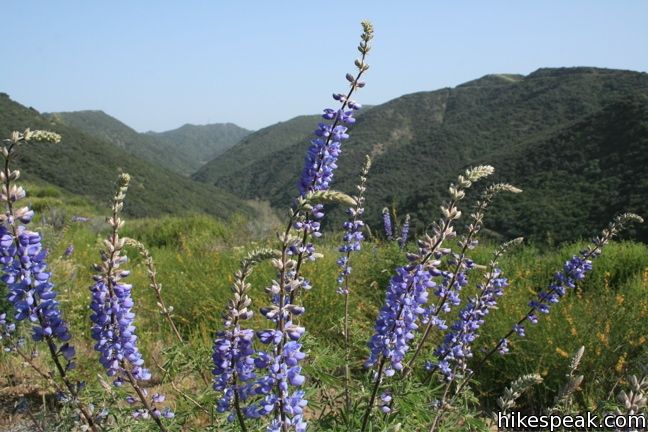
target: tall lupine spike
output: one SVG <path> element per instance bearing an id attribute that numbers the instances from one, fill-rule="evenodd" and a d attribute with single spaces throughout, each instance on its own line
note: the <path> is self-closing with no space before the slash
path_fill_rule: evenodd
<path id="1" fill-rule="evenodd" d="M 244 419 L 242 403 L 247 401 L 254 393 L 254 386 L 247 384 L 256 378 L 254 357 L 256 353 L 253 345 L 254 331 L 242 328 L 241 323 L 251 318 L 254 314 L 250 308 L 252 301 L 248 294 L 251 286 L 247 279 L 251 274 L 255 265 L 265 260 L 280 258 L 280 252 L 269 249 L 261 249 L 249 253 L 241 262 L 240 268 L 235 274 L 235 279 L 232 287 L 233 297 L 230 301 L 223 316 L 225 329 L 217 334 L 214 342 L 212 359 L 214 364 L 214 389 L 222 394 L 217 403 L 217 411 L 229 413 L 228 420 L 233 422 L 236 416 L 242 431 L 247 431 Z"/>
<path id="2" fill-rule="evenodd" d="M 592 260 L 600 256 L 604 247 L 630 223 L 643 223 L 643 218 L 633 213 L 624 213 L 614 218 L 602 232 L 600 236 L 595 237 L 590 245 L 565 263 L 561 272 L 556 273 L 547 289 L 538 293 L 537 298 L 529 303 L 530 309 L 522 318 L 515 323 L 512 327 L 482 359 L 477 366 L 476 370 L 482 367 L 488 358 L 496 352 L 503 354 L 508 353 L 508 340 L 514 333 L 521 337 L 525 336 L 525 325 L 527 321 L 533 324 L 538 323 L 538 312 L 546 314 L 550 313 L 550 304 L 556 304 L 567 292 L 567 288 L 574 289 L 577 282 L 584 279 L 587 272 L 592 269 Z"/>
<path id="3" fill-rule="evenodd" d="M 393 238 L 393 226 L 389 210 L 386 206 L 382 211 L 383 222 L 383 226 L 387 241 L 391 241 Z"/>
<path id="4" fill-rule="evenodd" d="M 11 169 L 11 163 L 15 156 L 18 148 L 22 143 L 39 142 L 59 143 L 61 139 L 60 135 L 52 132 L 39 130 L 33 131 L 27 129 L 22 133 L 15 131 L 11 134 L 11 138 L 5 140 L 1 152 L 4 158 L 4 165 L 0 173 L 1 190 L 0 199 L 4 204 L 5 210 L 0 216 L 0 263 L 3 273 L 1 279 L 8 287 L 8 300 L 15 312 L 14 319 L 17 323 L 28 319 L 32 324 L 32 340 L 46 344 L 57 374 L 67 391 L 66 399 L 72 400 L 87 426 L 94 431 L 96 427 L 96 422 L 89 409 L 78 398 L 79 386 L 72 382 L 67 373 L 74 368 L 75 348 L 68 342 L 71 338 L 67 323 L 63 319 L 46 260 L 48 253 L 43 247 L 40 233 L 28 230 L 25 225 L 29 224 L 35 213 L 27 207 L 16 208 L 19 201 L 25 197 L 26 193 L 22 187 L 14 183 L 20 176 L 20 171 Z M 1 314 L 0 323 L 6 339 L 15 329 L 15 323 L 9 323 L 6 314 Z M 45 372 L 27 359 L 27 363 L 42 376 L 52 378 L 50 372 Z M 20 341 L 10 342 L 10 348 L 26 359 L 20 348 Z M 63 392 L 63 387 L 56 383 L 57 389 Z"/>
<path id="5" fill-rule="evenodd" d="M 403 224 L 401 228 L 401 234 L 398 240 L 399 245 L 401 249 L 402 250 L 405 246 L 407 242 L 409 234 L 410 226 L 410 216 L 408 213 L 405 217 Z"/>
<path id="6" fill-rule="evenodd" d="M 343 331 L 345 351 L 345 405 L 348 413 L 350 413 L 351 407 L 350 384 L 351 377 L 349 365 L 350 357 L 349 326 L 349 278 L 352 269 L 351 264 L 351 253 L 361 249 L 364 238 L 362 231 L 364 227 L 364 223 L 361 219 L 364 213 L 364 207 L 367 176 L 371 166 L 371 159 L 369 155 L 366 155 L 364 164 L 361 171 L 359 184 L 356 186 L 357 190 L 357 194 L 354 198 L 354 204 L 346 210 L 349 217 L 344 224 L 345 231 L 343 237 L 344 244 L 338 250 L 343 254 L 338 259 L 337 264 L 342 268 L 338 277 L 338 294 L 344 295 L 344 327 Z"/>
<path id="7" fill-rule="evenodd" d="M 138 250 L 146 265 L 150 288 L 154 291 L 157 299 L 157 305 L 160 310 L 161 315 L 166 319 L 174 334 L 177 340 L 181 344 L 185 343 L 178 329 L 172 317 L 173 313 L 173 306 L 167 306 L 162 295 L 162 287 L 157 278 L 157 272 L 154 260 L 150 252 L 144 244 L 136 239 L 128 238 L 124 238 L 126 245 L 133 246 Z"/>
<path id="8" fill-rule="evenodd" d="M 365 85 L 360 79 L 368 68 L 365 58 L 370 49 L 369 43 L 373 37 L 373 26 L 363 21 L 362 41 L 358 47 L 362 57 L 356 62 L 357 72 L 355 76 L 347 76 L 351 89 L 345 94 L 334 94 L 333 98 L 341 104 L 340 109 L 324 109 L 324 122 L 320 123 L 308 151 L 299 184 L 300 196 L 294 201 L 285 231 L 278 235 L 280 243 L 280 258 L 271 260 L 278 276 L 267 289 L 272 304 L 261 308 L 261 314 L 270 321 L 272 328 L 257 332 L 258 341 L 268 346 L 267 352 L 259 352 L 255 360 L 256 369 L 265 369 L 265 374 L 259 377 L 247 387 L 257 395 L 262 395 L 264 400 L 249 405 L 242 410 L 246 416 L 255 418 L 271 414 L 273 418 L 268 428 L 269 431 L 305 431 L 307 424 L 303 415 L 304 408 L 307 404 L 301 387 L 305 381 L 300 364 L 305 357 L 300 341 L 305 329 L 294 322 L 293 318 L 303 314 L 306 310 L 295 302 L 300 291 L 310 289 L 310 282 L 301 275 L 301 267 L 304 262 L 318 258 L 312 239 L 320 236 L 320 220 L 324 217 L 323 204 L 314 204 L 309 201 L 315 197 L 333 196 L 329 189 L 341 150 L 341 142 L 349 138 L 347 126 L 354 123 L 353 112 L 361 106 L 351 98 L 355 90 Z"/>
<path id="9" fill-rule="evenodd" d="M 449 189 L 450 200 L 441 207 L 442 218 L 432 225 L 433 235 L 426 234 L 424 239 L 420 240 L 418 254 L 408 254 L 409 264 L 398 268 L 388 284 L 385 302 L 378 315 L 375 326 L 375 332 L 369 341 L 370 355 L 365 364 L 366 368 L 378 365 L 374 381 L 374 386 L 363 419 L 361 431 L 365 432 L 383 376 L 391 376 L 404 368 L 403 362 L 412 342 L 415 338 L 421 319 L 426 311 L 425 307 L 430 290 L 437 286 L 433 278 L 442 274 L 438 269 L 442 257 L 450 253 L 450 249 L 442 248 L 443 242 L 456 236 L 453 223 L 461 217 L 461 213 L 455 205 L 464 198 L 466 190 L 476 181 L 489 175 L 495 170 L 489 166 L 479 166 L 468 170 L 457 178 L 457 184 L 451 184 Z"/>
<path id="10" fill-rule="evenodd" d="M 501 257 L 511 246 L 522 243 L 522 238 L 517 238 L 501 245 L 495 252 L 488 268 L 483 277 L 484 281 L 477 285 L 477 292 L 460 312 L 457 320 L 451 325 L 449 330 L 446 334 L 442 343 L 435 351 L 437 361 L 428 363 L 427 368 L 431 372 L 438 368 L 447 380 L 451 380 L 459 370 L 462 376 L 467 372 L 467 360 L 472 358 L 472 344 L 477 337 L 479 328 L 484 324 L 485 320 L 491 309 L 496 308 L 497 299 L 504 294 L 504 290 L 508 285 L 508 280 L 502 276 L 502 272 L 498 267 L 498 262 Z"/>
<path id="11" fill-rule="evenodd" d="M 127 239 L 119 237 L 119 231 L 125 223 L 120 217 L 131 176 L 125 173 L 119 175 L 116 191 L 112 201 L 112 212 L 107 222 L 111 229 L 108 238 L 104 240 L 105 249 L 101 250 L 102 263 L 94 266 L 97 273 L 93 278 L 96 282 L 90 289 L 92 298 L 90 308 L 92 312 L 91 319 L 93 323 L 91 337 L 97 341 L 94 347 L 100 354 L 100 362 L 107 371 L 107 375 L 114 378 L 114 385 L 120 387 L 125 381 L 132 387 L 143 407 L 133 411 L 133 417 L 146 419 L 150 417 L 154 420 L 160 430 L 167 431 L 160 417 L 172 418 L 173 414 L 169 409 L 159 410 L 157 405 L 164 400 L 164 396 L 156 394 L 149 399 L 146 391 L 139 383 L 150 380 L 151 374 L 144 366 L 144 361 L 138 348 L 134 322 L 135 315 L 132 310 L 134 302 L 131 296 L 132 285 L 122 282 L 131 272 L 120 268 L 129 260 L 123 251 Z M 132 395 L 125 398 L 130 405 L 137 401 Z"/>
<path id="12" fill-rule="evenodd" d="M 505 354 L 509 351 L 508 346 L 508 340 L 515 332 L 519 336 L 525 336 L 524 322 L 528 321 L 535 324 L 538 320 L 537 312 L 549 313 L 549 303 L 557 303 L 561 297 L 566 294 L 566 288 L 575 288 L 576 282 L 585 278 L 586 272 L 592 269 L 592 261 L 602 253 L 602 248 L 606 245 L 629 223 L 642 223 L 643 219 L 638 215 L 631 213 L 625 213 L 618 216 L 603 230 L 601 235 L 594 238 L 591 244 L 578 255 L 573 257 L 565 263 L 562 272 L 556 273 L 548 289 L 539 293 L 538 298 L 530 303 L 530 310 L 520 319 L 512 327 L 497 343 L 476 365 L 473 370 L 469 371 L 454 394 L 460 394 L 463 389 L 474 375 L 481 369 L 489 358 L 495 353 Z M 431 432 L 435 430 L 447 410 L 440 410 L 432 426 Z M 580 379 L 575 379 L 573 384 L 580 385 Z M 450 403 L 454 400 L 454 396 Z"/>
<path id="13" fill-rule="evenodd" d="M 359 184 L 356 186 L 358 193 L 353 197 L 352 204 L 346 212 L 349 217 L 344 224 L 343 244 L 339 249 L 342 255 L 337 262 L 342 269 L 338 278 L 338 293 L 344 295 L 348 295 L 349 291 L 348 278 L 351 272 L 350 259 L 351 253 L 355 251 L 359 251 L 364 237 L 362 231 L 364 223 L 361 219 L 364 213 L 364 207 L 367 176 L 371 165 L 371 158 L 367 155 L 361 172 Z"/>

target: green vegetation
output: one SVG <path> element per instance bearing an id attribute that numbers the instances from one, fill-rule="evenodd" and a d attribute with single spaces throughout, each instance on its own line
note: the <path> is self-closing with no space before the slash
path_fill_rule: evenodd
<path id="1" fill-rule="evenodd" d="M 448 179 L 462 168 L 480 163 L 495 165 L 497 179 L 512 182 L 526 191 L 510 199 L 491 215 L 490 225 L 496 233 L 509 237 L 521 234 L 535 242 L 547 243 L 579 239 L 595 231 L 620 208 L 648 215 L 648 192 L 646 143 L 648 135 L 648 74 L 628 71 L 588 68 L 541 69 L 525 77 L 517 75 L 490 75 L 454 88 L 405 95 L 360 114 L 350 141 L 346 143 L 336 176 L 336 189 L 350 191 L 365 154 L 372 154 L 374 167 L 367 191 L 367 210 L 370 223 L 378 223 L 383 206 L 393 206 L 402 214 L 409 212 L 418 233 L 435 216 Z M 270 201 L 273 206 L 283 207 L 294 193 L 313 123 L 307 123 L 303 129 L 291 126 L 296 119 L 254 133 L 220 157 L 204 166 L 194 177 L 248 198 L 255 197 Z M 648 241 L 648 226 L 631 233 L 636 238 Z M 339 226 L 339 220 L 328 220 Z"/>
<path id="2" fill-rule="evenodd" d="M 235 213 L 254 214 L 253 209 L 233 195 L 212 186 L 195 182 L 132 156 L 114 145 L 59 122 L 55 118 L 42 116 L 34 109 L 24 107 L 13 101 L 5 94 L 0 94 L 0 135 L 6 137 L 14 130 L 21 130 L 26 128 L 51 130 L 62 135 L 63 139 L 60 144 L 30 144 L 30 148 L 22 154 L 17 166 L 24 174 L 23 178 L 30 181 L 40 180 L 57 186 L 66 191 L 88 198 L 101 205 L 107 204 L 112 192 L 112 185 L 119 171 L 135 173 L 126 212 L 134 216 L 157 216 L 172 213 L 202 212 L 225 218 Z"/>

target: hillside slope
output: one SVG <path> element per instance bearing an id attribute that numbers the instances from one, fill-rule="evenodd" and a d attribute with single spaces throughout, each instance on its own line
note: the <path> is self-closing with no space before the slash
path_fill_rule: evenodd
<path id="1" fill-rule="evenodd" d="M 369 223 L 378 223 L 381 208 L 387 205 L 396 207 L 400 213 L 411 212 L 418 228 L 423 229 L 434 217 L 448 184 L 464 168 L 475 163 L 489 163 L 498 168 L 498 178 L 527 187 L 525 194 L 515 197 L 522 209 L 531 206 L 533 197 L 548 190 L 558 190 L 560 184 L 550 182 L 558 168 L 542 163 L 534 165 L 535 172 L 515 168 L 524 165 L 528 152 L 534 149 L 544 155 L 544 146 L 551 143 L 568 157 L 586 161 L 593 160 L 586 144 L 596 147 L 612 146 L 616 157 L 622 157 L 623 151 L 615 137 L 597 129 L 594 139 L 569 128 L 576 127 L 587 129 L 581 122 L 603 121 L 598 115 L 608 118 L 622 107 L 615 103 L 630 97 L 637 98 L 629 105 L 642 107 L 642 98 L 648 95 L 648 73 L 592 68 L 539 69 L 528 76 L 508 75 L 489 75 L 457 87 L 406 95 L 375 107 L 359 116 L 341 157 L 334 187 L 351 192 L 364 154 L 371 154 L 375 160 L 366 194 Z M 244 197 L 257 197 L 269 200 L 275 206 L 285 206 L 295 193 L 297 181 L 310 137 L 307 133 L 300 140 L 293 136 L 289 143 L 273 143 L 271 127 L 264 136 L 253 134 L 195 174 L 195 179 L 211 183 Z M 621 202 L 601 201 L 601 217 L 580 212 L 569 220 L 583 228 L 555 231 L 555 224 L 549 216 L 538 218 L 537 214 L 573 214 L 574 201 L 561 200 L 553 205 L 555 212 L 543 206 L 526 215 L 518 214 L 521 221 L 516 225 L 500 223 L 494 228 L 506 236 L 522 233 L 535 240 L 555 239 L 561 241 L 588 235 L 598 228 L 603 217 L 622 209 Z M 623 138 L 623 142 L 639 142 L 643 136 L 641 108 L 624 110 L 621 115 L 632 128 Z M 248 161 L 240 168 L 232 164 L 225 170 L 218 160 L 243 149 L 244 143 Z M 616 183 L 621 195 L 626 187 L 613 171 L 603 170 L 600 182 Z M 599 192 L 592 188 L 583 188 L 577 192 L 580 199 L 591 203 Z M 646 176 L 648 168 L 637 167 Z M 646 230 L 642 228 L 642 237 L 647 239 Z M 587 179 L 579 174 L 578 183 Z"/>
<path id="2" fill-rule="evenodd" d="M 141 134 L 115 118 L 101 111 L 91 110 L 81 111 L 48 113 L 44 115 L 56 122 L 64 124 L 94 137 L 102 141 L 110 143 L 130 154 L 156 165 L 184 175 L 195 166 L 189 154 L 174 149 L 168 150 L 168 145 L 146 134 Z"/>
<path id="3" fill-rule="evenodd" d="M 156 216 L 167 213 L 203 212 L 219 217 L 227 217 L 235 213 L 253 214 L 252 210 L 239 199 L 228 193 L 209 185 L 199 184 L 179 175 L 153 165 L 127 153 L 115 146 L 63 123 L 50 116 L 44 116 L 11 100 L 8 95 L 0 93 L 0 136 L 7 137 L 12 130 L 35 129 L 48 129 L 61 134 L 63 138 L 61 144 L 31 144 L 21 149 L 21 154 L 17 163 L 25 180 L 40 179 L 58 186 L 67 191 L 91 198 L 96 204 L 108 206 L 117 174 L 121 171 L 131 173 L 133 180 L 125 208 L 126 212 L 134 216 Z"/>
<path id="4" fill-rule="evenodd" d="M 186 124 L 179 128 L 163 132 L 149 132 L 145 135 L 158 141 L 166 149 L 187 155 L 191 163 L 186 168 L 186 173 L 193 173 L 206 163 L 220 155 L 236 144 L 243 138 L 252 132 L 231 123 L 199 125 Z"/>
<path id="5" fill-rule="evenodd" d="M 318 123 L 320 115 L 304 115 L 264 128 L 249 135 L 218 157 L 208 162 L 193 175 L 194 179 L 203 182 L 216 184 L 222 179 L 240 172 L 244 172 L 259 162 L 273 157 L 282 150 L 302 145 L 305 138 Z"/>

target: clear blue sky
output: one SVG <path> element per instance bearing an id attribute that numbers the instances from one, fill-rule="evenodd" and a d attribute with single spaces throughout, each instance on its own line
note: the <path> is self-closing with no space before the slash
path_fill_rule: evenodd
<path id="1" fill-rule="evenodd" d="M 329 94 L 345 89 L 344 73 L 353 69 L 361 19 L 373 20 L 376 34 L 366 86 L 357 97 L 364 104 L 378 104 L 407 93 L 453 86 L 489 73 L 529 73 L 542 66 L 593 66 L 648 71 L 648 1 L 576 1 L 317 1 L 55 1 L 5 0 L 0 3 L 0 90 L 10 94 L 14 100 L 42 111 L 101 109 L 140 131 L 172 129 L 186 123 L 233 122 L 253 130 L 304 113 L 316 113 L 330 104 Z"/>

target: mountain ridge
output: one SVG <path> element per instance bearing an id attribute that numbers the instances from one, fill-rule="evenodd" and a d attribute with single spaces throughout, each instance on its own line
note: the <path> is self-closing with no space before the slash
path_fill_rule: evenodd
<path id="1" fill-rule="evenodd" d="M 63 136 L 60 144 L 32 143 L 21 148 L 17 166 L 26 180 L 34 179 L 55 185 L 68 192 L 90 198 L 99 205 L 108 206 L 118 172 L 128 172 L 133 179 L 124 210 L 131 216 L 158 216 L 162 214 L 202 212 L 221 218 L 227 218 L 237 213 L 253 216 L 256 212 L 236 196 L 209 185 L 200 184 L 127 153 L 119 147 L 80 130 L 74 128 L 50 115 L 42 115 L 35 109 L 25 107 L 14 101 L 5 93 L 0 93 L 0 135 L 6 137 L 14 130 L 23 130 L 27 128 L 52 130 Z"/>
<path id="2" fill-rule="evenodd" d="M 412 213 L 414 223 L 422 230 L 437 214 L 437 207 L 444 197 L 447 186 L 462 170 L 471 165 L 486 162 L 498 168 L 498 159 L 510 149 L 544 141 L 626 97 L 648 95 L 648 73 L 584 67 L 580 68 L 542 68 L 520 79 L 504 80 L 489 75 L 472 81 L 473 85 L 465 85 L 404 95 L 358 114 L 356 123 L 351 129 L 351 139 L 345 143 L 333 187 L 343 191 L 353 192 L 358 170 L 366 153 L 374 155 L 374 164 L 368 181 L 367 200 L 367 216 L 370 224 L 379 224 L 381 207 L 394 205 L 402 213 Z M 263 140 L 254 133 L 220 157 L 202 167 L 192 178 L 211 183 L 244 197 L 268 200 L 276 207 L 286 206 L 294 194 L 308 144 L 312 136 L 294 128 L 281 145 Z M 553 230 L 549 223 L 530 220 L 525 235 L 535 241 L 544 241 L 551 237 L 569 241 L 583 235 L 584 231 Z M 599 230 L 599 216 L 572 219 L 593 232 Z M 504 236 L 519 234 L 519 230 L 501 224 L 495 227 Z M 250 158 L 254 149 L 274 148 L 261 158 Z M 236 160 L 235 155 L 245 147 L 247 160 Z M 501 175 L 499 178 L 514 183 L 526 180 Z M 226 155 L 229 169 L 218 169 Z M 599 144 L 611 138 L 598 136 Z M 635 117 L 633 124 L 638 125 L 644 120 Z M 266 128 L 266 138 L 273 133 L 272 128 Z M 569 212 L 565 202 L 559 211 Z M 333 218 L 332 223 L 339 223 L 342 216 Z M 627 111 L 629 115 L 639 115 L 639 111 Z M 648 240 L 648 231 L 642 231 L 642 236 Z M 527 198 L 516 197 L 523 204 Z M 317 126 L 315 120 L 308 130 Z"/>
<path id="3" fill-rule="evenodd" d="M 143 133 L 138 132 L 120 120 L 100 110 L 82 110 L 76 111 L 45 113 L 44 115 L 108 142 L 142 159 L 180 174 L 187 176 L 196 171 L 204 163 L 208 160 L 219 155 L 223 150 L 233 145 L 250 132 L 232 123 L 221 123 L 206 125 L 193 125 L 187 124 L 173 130 L 154 133 L 147 132 Z"/>

